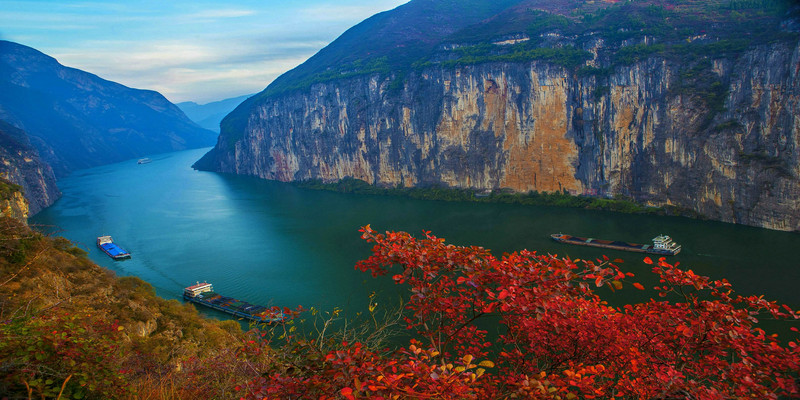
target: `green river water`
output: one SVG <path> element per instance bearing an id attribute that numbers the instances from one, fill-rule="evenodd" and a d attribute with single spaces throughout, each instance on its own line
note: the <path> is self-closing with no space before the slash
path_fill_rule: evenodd
<path id="1" fill-rule="evenodd" d="M 371 291 L 389 303 L 402 293 L 389 282 L 354 270 L 355 262 L 368 256 L 370 247 L 360 239 L 359 227 L 370 223 L 375 230 L 403 230 L 419 236 L 426 229 L 456 245 L 478 245 L 491 249 L 495 255 L 524 248 L 576 258 L 593 259 L 604 255 L 625 260 L 622 269 L 635 273 L 637 280 L 650 287 L 656 282 L 641 254 L 566 245 L 553 242 L 548 235 L 559 232 L 591 237 L 645 243 L 660 233 L 668 234 L 684 247 L 682 253 L 668 259 L 714 279 L 728 278 L 740 294 L 761 294 L 797 308 L 800 304 L 800 234 L 674 217 L 661 217 L 564 208 L 416 200 L 399 197 L 355 195 L 303 189 L 288 184 L 238 176 L 196 171 L 190 167 L 208 148 L 153 156 L 151 163 L 138 165 L 136 160 L 79 171 L 58 182 L 65 196 L 29 221 L 73 241 L 86 250 L 94 261 L 122 275 L 135 275 L 152 284 L 160 297 L 180 299 L 183 288 L 198 281 L 210 281 L 220 293 L 258 304 L 308 308 L 362 310 Z M 130 260 L 113 261 L 94 246 L 95 238 L 101 235 L 111 235 L 117 243 L 132 253 Z M 612 304 L 646 300 L 653 294 L 628 287 L 614 294 L 606 294 Z M 202 311 L 214 317 L 226 318 L 215 311 Z"/>

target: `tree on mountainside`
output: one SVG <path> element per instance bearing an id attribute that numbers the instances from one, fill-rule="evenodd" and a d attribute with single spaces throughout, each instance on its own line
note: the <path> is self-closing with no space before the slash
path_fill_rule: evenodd
<path id="1" fill-rule="evenodd" d="M 777 398 L 781 396 L 799 397 L 800 350 L 794 340 L 785 346 L 756 326 L 759 318 L 798 320 L 798 313 L 757 296 L 736 296 L 727 280 L 714 281 L 663 261 L 645 260 L 659 277 L 658 299 L 614 309 L 598 297 L 593 288 L 606 286 L 618 291 L 633 278 L 606 259 L 593 261 L 564 259 L 525 250 L 495 258 L 485 248 L 452 246 L 428 232 L 420 240 L 402 232 L 377 233 L 368 226 L 361 229 L 363 239 L 375 244 L 372 256 L 358 263 L 357 268 L 377 276 L 392 273 L 394 282 L 408 286 L 411 293 L 404 321 L 413 338 L 409 346 L 395 351 L 371 347 L 359 342 L 343 342 L 336 348 L 321 354 L 313 340 L 288 338 L 291 357 L 284 357 L 284 363 L 240 389 L 246 398 L 486 399 L 574 399 L 578 398 L 675 399 Z M 502 328 L 495 338 L 486 330 L 487 323 Z M 631 283 L 636 289 L 644 289 L 639 283 Z"/>

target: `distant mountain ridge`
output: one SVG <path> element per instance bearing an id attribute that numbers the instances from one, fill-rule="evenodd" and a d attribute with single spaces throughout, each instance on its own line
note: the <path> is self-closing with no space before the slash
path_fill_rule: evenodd
<path id="1" fill-rule="evenodd" d="M 138 157 L 145 155 L 214 145 L 216 136 L 214 132 L 201 128 L 187 118 L 180 109 L 157 92 L 130 88 L 83 71 L 61 65 L 55 59 L 27 46 L 7 41 L 0 41 L 0 118 L 27 133 L 33 146 L 38 150 L 41 158 L 51 166 L 57 176 L 65 176 L 71 171 Z"/>
<path id="2" fill-rule="evenodd" d="M 220 123 L 224 117 L 249 97 L 253 96 L 253 94 L 245 95 L 226 99 L 203 104 L 199 104 L 195 102 L 182 102 L 176 104 L 186 115 L 189 118 L 200 126 L 211 131 L 219 132 L 220 128 Z"/>

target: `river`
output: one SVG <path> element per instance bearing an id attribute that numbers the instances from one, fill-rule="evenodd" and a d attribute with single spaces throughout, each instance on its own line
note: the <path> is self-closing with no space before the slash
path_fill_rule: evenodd
<path id="1" fill-rule="evenodd" d="M 179 300 L 183 288 L 198 281 L 210 281 L 220 293 L 258 304 L 308 308 L 362 310 L 373 290 L 386 302 L 393 302 L 398 293 L 391 283 L 354 270 L 355 262 L 368 256 L 370 247 L 360 239 L 359 227 L 369 223 L 377 230 L 403 230 L 419 236 L 426 229 L 456 245 L 478 245 L 491 249 L 495 255 L 523 248 L 591 260 L 604 254 L 625 260 L 622 268 L 637 275 L 636 279 L 649 287 L 656 282 L 641 254 L 565 245 L 551 241 L 549 234 L 561 232 L 576 235 L 644 243 L 662 232 L 671 236 L 684 247 L 682 253 L 668 259 L 714 279 L 728 278 L 740 294 L 762 294 L 795 307 L 800 306 L 800 257 L 800 234 L 683 218 L 648 216 L 565 208 L 415 200 L 401 197 L 354 195 L 304 189 L 288 184 L 238 176 L 191 170 L 191 165 L 209 149 L 201 149 L 151 156 L 152 163 L 139 165 L 135 160 L 78 171 L 58 182 L 64 197 L 31 219 L 30 223 L 67 238 L 87 250 L 91 259 L 123 276 L 133 274 L 152 284 L 159 296 Z M 130 260 L 113 261 L 93 245 L 97 236 L 110 234 L 116 242 L 133 254 Z M 610 297 L 612 303 L 647 300 L 653 293 L 637 291 L 630 286 Z M 212 311 L 203 311 L 209 315 L 222 317 Z"/>

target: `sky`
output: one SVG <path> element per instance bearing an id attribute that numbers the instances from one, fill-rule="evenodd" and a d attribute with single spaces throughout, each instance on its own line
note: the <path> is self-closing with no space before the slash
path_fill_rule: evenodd
<path id="1" fill-rule="evenodd" d="M 61 64 L 86 71 L 130 87 L 156 90 L 173 102 L 193 101 L 201 104 L 261 91 L 279 75 L 300 64 L 352 26 L 374 14 L 395 8 L 409 0 L 241 0 L 224 2 L 204 0 L 133 0 L 100 1 L 28 0 L 1 0 L 0 5 L 0 39 L 19 43 L 36 49 L 57 59 Z"/>

